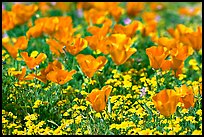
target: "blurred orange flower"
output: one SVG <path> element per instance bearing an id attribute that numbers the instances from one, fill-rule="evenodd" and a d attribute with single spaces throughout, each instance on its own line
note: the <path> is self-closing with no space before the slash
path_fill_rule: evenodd
<path id="1" fill-rule="evenodd" d="M 194 96 L 192 88 L 187 87 L 186 85 L 182 85 L 182 86 L 178 88 L 179 87 L 175 87 L 176 90 L 178 95 L 180 96 L 180 100 L 178 100 L 184 104 L 183 108 L 187 108 L 185 109 L 192 107 L 194 107 L 194 102 L 195 104 L 194 100 Z"/>
<path id="2" fill-rule="evenodd" d="M 143 2 L 127 2 L 127 6 L 126 4 L 127 10 L 127 14 L 130 16 L 136 16 L 143 10 L 144 10 L 145 3 Z M 138 8 L 135 8 L 136 7 Z"/>
<path id="3" fill-rule="evenodd" d="M 106 86 L 104 86 L 101 90 L 97 89 L 93 89 L 91 93 L 88 95 L 86 99 L 90 102 L 91 102 L 92 107 L 96 112 L 100 112 L 104 110 L 106 106 L 108 99 L 109 96 L 112 89 L 112 87 L 108 85 Z"/>
<path id="4" fill-rule="evenodd" d="M 50 71 L 46 76 L 47 79 L 51 81 L 61 85 L 66 83 L 72 79 L 72 74 L 73 76 L 76 72 L 76 70 L 73 70 L 69 72 L 65 70 L 60 69 L 57 67 L 53 67 L 53 71 Z"/>
<path id="5" fill-rule="evenodd" d="M 170 62 L 166 60 L 165 60 L 169 54 L 170 53 L 166 50 L 165 49 L 165 48 L 161 46 L 155 47 L 157 46 L 153 46 L 151 47 L 146 49 L 146 54 L 148 55 L 150 62 L 150 66 L 154 68 L 154 69 L 158 69 L 161 68 L 166 70 L 167 69 L 171 69 L 167 67 L 170 67 Z M 165 64 L 167 65 L 164 65 Z"/>
<path id="6" fill-rule="evenodd" d="M 141 22 L 137 21 L 133 21 L 132 23 L 126 26 L 122 26 L 121 24 L 117 24 L 114 26 L 113 33 L 114 34 L 120 33 L 121 34 L 126 34 L 127 36 L 132 38 L 135 34 L 139 26 L 141 26 Z"/>
<path id="7" fill-rule="evenodd" d="M 86 21 L 89 25 L 92 24 L 102 24 L 105 20 L 105 16 L 109 13 L 106 11 L 97 11 L 99 10 L 92 8 L 94 9 L 87 10 L 89 11 L 84 11 L 84 16 Z"/>
<path id="8" fill-rule="evenodd" d="M 31 57 L 29 57 L 27 52 L 21 52 L 20 54 L 28 67 L 31 69 L 33 69 L 48 57 L 45 55 L 47 54 L 41 53 L 35 58 Z"/>
<path id="9" fill-rule="evenodd" d="M 200 13 L 201 9 L 198 7 L 193 8 L 191 7 L 182 7 L 180 8 L 179 8 L 178 12 L 180 15 L 193 16 L 198 15 Z"/>
<path id="10" fill-rule="evenodd" d="M 15 27 L 14 20 L 14 15 L 15 17 L 14 13 L 10 11 L 2 10 L 2 33 L 4 30 L 8 31 L 6 30 L 10 30 L 13 29 Z"/>
<path id="11" fill-rule="evenodd" d="M 38 6 L 34 4 L 28 5 L 20 4 L 16 4 L 12 6 L 12 11 L 15 15 L 14 22 L 16 25 L 22 24 L 29 20 L 34 13 L 38 10 Z"/>
<path id="12" fill-rule="evenodd" d="M 85 39 L 81 38 L 72 38 L 72 39 L 69 43 L 64 46 L 66 46 L 66 50 L 73 55 L 76 55 L 77 54 L 81 51 L 87 47 L 87 41 Z"/>
<path id="13" fill-rule="evenodd" d="M 196 32 L 194 32 L 185 34 L 185 35 L 188 40 L 189 41 L 185 41 L 189 43 L 186 43 L 191 46 L 193 49 L 198 51 L 199 50 L 202 48 L 202 27 L 200 26 L 199 25 Z"/>
<path id="14" fill-rule="evenodd" d="M 92 55 L 90 55 L 78 54 L 76 57 L 78 64 L 79 62 L 80 68 L 81 68 L 83 73 L 90 78 L 93 77 L 94 73 L 98 70 L 103 68 L 102 67 L 106 64 L 108 60 L 103 56 L 100 56 L 95 59 Z"/>
<path id="15" fill-rule="evenodd" d="M 124 34 L 112 34 L 109 38 L 109 52 L 111 56 L 112 59 L 116 65 L 120 65 L 125 63 L 129 57 L 137 51 L 135 48 L 130 48 L 131 44 L 132 44 L 131 39 Z"/>
<path id="16" fill-rule="evenodd" d="M 152 97 L 152 100 L 157 110 L 163 115 L 167 117 L 168 117 L 174 113 L 175 113 L 177 105 L 179 101 L 180 96 L 178 96 L 174 90 L 170 89 L 165 89 L 159 92 L 159 93 Z"/>

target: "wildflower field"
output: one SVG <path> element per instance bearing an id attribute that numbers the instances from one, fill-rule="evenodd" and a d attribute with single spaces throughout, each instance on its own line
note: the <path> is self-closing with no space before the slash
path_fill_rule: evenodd
<path id="1" fill-rule="evenodd" d="M 81 2 L 2 2 L 2 135 L 9 135 L 202 135 L 202 2 L 196 2 Z"/>

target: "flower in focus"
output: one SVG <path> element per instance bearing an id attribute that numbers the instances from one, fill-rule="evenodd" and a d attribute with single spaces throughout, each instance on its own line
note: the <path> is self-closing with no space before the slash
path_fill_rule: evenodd
<path id="1" fill-rule="evenodd" d="M 132 39 L 128 37 L 124 34 L 112 34 L 109 38 L 109 52 L 111 56 L 112 59 L 116 65 L 120 65 L 125 63 L 131 55 L 135 53 L 137 50 L 134 48 L 130 48 L 131 44 L 132 44 L 131 40 Z"/>
<path id="2" fill-rule="evenodd" d="M 54 71 L 54 67 L 56 67 L 60 69 L 62 69 L 62 64 L 58 61 L 56 60 L 48 64 L 48 66 L 40 71 L 41 74 L 39 75 L 35 75 L 36 78 L 41 81 L 45 83 L 47 82 L 47 77 L 46 77 L 49 72 Z"/>
<path id="3" fill-rule="evenodd" d="M 109 86 L 104 86 L 101 90 L 97 89 L 93 89 L 91 93 L 88 95 L 86 99 L 90 102 L 91 102 L 92 106 L 93 109 L 97 112 L 99 112 L 105 109 L 108 99 L 109 96 L 112 89 L 112 87 L 108 85 Z"/>
<path id="4" fill-rule="evenodd" d="M 81 68 L 83 73 L 90 78 L 92 77 L 97 70 L 102 69 L 102 67 L 106 64 L 108 60 L 103 56 L 100 56 L 95 59 L 92 55 L 88 55 L 80 54 L 76 56 L 77 62 L 79 63 L 80 67 Z"/>
<path id="5" fill-rule="evenodd" d="M 41 53 L 35 58 L 33 57 L 29 57 L 27 52 L 21 52 L 20 54 L 28 67 L 31 69 L 33 69 L 37 66 L 48 57 L 45 55 L 47 54 Z"/>
<path id="6" fill-rule="evenodd" d="M 166 51 L 164 47 L 160 46 L 156 47 L 157 46 L 153 46 L 151 47 L 146 49 L 146 54 L 148 55 L 150 62 L 150 66 L 154 68 L 155 69 L 163 68 L 162 69 L 162 70 L 166 70 L 170 69 L 171 65 L 171 62 L 167 60 L 165 60 L 168 55 L 169 55 L 168 51 Z"/>
<path id="7" fill-rule="evenodd" d="M 60 69 L 56 67 L 53 67 L 53 71 L 50 71 L 46 76 L 47 79 L 51 81 L 61 85 L 66 83 L 72 79 L 72 74 L 73 76 L 76 72 L 76 70 L 73 70 L 69 72 L 65 70 Z"/>
<path id="8" fill-rule="evenodd" d="M 69 43 L 64 46 L 66 46 L 66 50 L 73 55 L 75 55 L 79 53 L 81 51 L 87 47 L 87 41 L 85 39 L 81 38 L 73 38 Z"/>
<path id="9" fill-rule="evenodd" d="M 165 89 L 159 92 L 159 93 L 152 97 L 152 100 L 157 110 L 163 115 L 168 117 L 173 114 L 176 110 L 176 107 L 179 101 L 179 97 L 174 90 L 170 89 Z"/>
<path id="10" fill-rule="evenodd" d="M 180 97 L 180 103 L 181 101 L 184 105 L 183 108 L 187 108 L 186 109 L 191 107 L 195 107 L 194 106 L 195 101 L 194 103 L 194 97 L 193 90 L 185 85 L 183 85 L 179 88 L 177 87 L 175 88 L 177 92 Z"/>

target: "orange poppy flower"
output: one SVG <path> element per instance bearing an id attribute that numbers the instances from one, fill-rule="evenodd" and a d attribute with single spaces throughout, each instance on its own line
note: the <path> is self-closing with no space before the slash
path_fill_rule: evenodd
<path id="1" fill-rule="evenodd" d="M 24 67 L 23 66 L 22 71 L 15 71 L 14 70 L 13 75 L 21 81 L 26 80 L 30 80 L 34 79 L 34 74 L 30 74 L 25 77 L 26 73 L 26 68 Z"/>
<path id="2" fill-rule="evenodd" d="M 10 11 L 2 10 L 2 33 L 4 30 L 8 31 L 6 30 L 10 30 L 14 28 L 15 27 L 14 20 L 14 13 Z"/>
<path id="3" fill-rule="evenodd" d="M 194 32 L 193 31 L 193 29 L 189 28 L 182 24 L 179 24 L 177 25 L 175 30 L 172 28 L 170 28 L 167 30 L 171 36 L 177 40 L 178 40 L 183 43 L 186 43 L 188 40 L 185 35 L 185 34 L 190 33 Z"/>
<path id="4" fill-rule="evenodd" d="M 92 36 L 88 36 L 85 38 L 87 41 L 90 48 L 94 50 L 98 50 L 105 54 L 108 54 L 109 52 L 109 50 L 108 43 L 109 45 L 108 38 L 104 37 L 106 38 L 100 37 L 98 35 L 94 35 Z"/>
<path id="5" fill-rule="evenodd" d="M 16 4 L 12 6 L 12 12 L 15 13 L 14 23 L 17 25 L 22 24 L 29 20 L 34 13 L 38 10 L 38 6 L 33 4 L 29 5 L 20 4 Z"/>
<path id="6" fill-rule="evenodd" d="M 172 49 L 170 52 L 171 56 L 172 56 L 172 60 L 173 64 L 172 69 L 176 69 L 180 66 L 183 61 L 185 61 L 185 60 L 191 53 L 192 55 L 192 51 L 190 54 L 189 48 L 188 46 L 184 46 L 180 43 L 176 45 L 178 46 L 177 47 Z"/>
<path id="7" fill-rule="evenodd" d="M 194 100 L 194 96 L 192 88 L 187 87 L 186 85 L 183 85 L 179 88 L 175 87 L 177 88 L 175 88 L 177 92 L 177 93 L 180 97 L 180 100 L 178 100 L 184 104 L 183 108 L 187 108 L 185 109 L 192 107 L 194 107 L 194 102 L 195 104 Z"/>
<path id="8" fill-rule="evenodd" d="M 115 34 L 120 33 L 121 34 L 125 34 L 129 37 L 133 37 L 136 32 L 138 28 L 141 24 L 141 22 L 137 21 L 133 21 L 132 23 L 126 26 L 122 26 L 121 24 L 117 24 L 114 26 L 113 33 Z"/>
<path id="9" fill-rule="evenodd" d="M 193 16 L 198 15 L 201 9 L 199 7 L 191 8 L 185 7 L 181 7 L 181 9 L 180 7 L 178 11 L 180 15 Z"/>
<path id="10" fill-rule="evenodd" d="M 171 39 L 166 37 L 162 37 L 158 38 L 158 41 L 157 42 L 159 46 L 161 46 L 165 47 L 169 50 L 171 50 L 171 49 L 176 47 L 176 43 L 177 44 L 175 39 Z"/>
<path id="11" fill-rule="evenodd" d="M 58 55 L 56 56 L 60 56 L 61 53 L 63 53 L 63 46 L 64 48 L 63 44 L 62 44 L 59 42 L 53 39 L 47 39 L 46 42 L 50 47 L 50 51 L 51 49 L 52 53 Z"/>
<path id="12" fill-rule="evenodd" d="M 104 56 L 100 56 L 95 59 L 92 55 L 88 55 L 80 54 L 76 56 L 77 62 L 79 63 L 80 67 L 81 68 L 83 73 L 90 78 L 93 77 L 94 73 L 98 70 L 102 68 L 107 62 L 108 61 Z"/>
<path id="13" fill-rule="evenodd" d="M 110 6 L 109 9 L 110 14 L 114 17 L 115 21 L 118 22 L 123 12 L 123 8 L 122 8 L 118 6 Z"/>
<path id="14" fill-rule="evenodd" d="M 100 112 L 104 110 L 106 106 L 108 99 L 109 96 L 112 89 L 112 87 L 108 85 L 106 86 L 104 86 L 101 90 L 97 89 L 93 89 L 91 93 L 87 96 L 86 101 L 87 99 L 90 103 L 91 101 L 92 107 L 96 112 Z"/>
<path id="15" fill-rule="evenodd" d="M 112 24 L 112 21 L 109 19 L 105 19 L 105 20 L 102 27 L 100 28 L 95 26 L 91 26 L 86 30 L 89 32 L 93 35 L 96 35 L 101 38 L 101 37 L 105 37 L 109 31 Z"/>
<path id="16" fill-rule="evenodd" d="M 87 47 L 87 41 L 85 39 L 81 38 L 73 38 L 69 43 L 64 46 L 66 46 L 66 50 L 73 55 L 75 55 L 79 53 L 81 51 Z"/>
<path id="17" fill-rule="evenodd" d="M 40 36 L 41 35 L 42 35 L 43 31 L 42 27 L 43 29 L 43 24 L 39 24 L 37 25 L 36 25 L 32 27 L 30 27 L 28 31 L 26 33 L 27 38 L 30 39 L 30 37 L 31 37 L 35 38 Z"/>
<path id="18" fill-rule="evenodd" d="M 90 23 L 95 24 L 102 24 L 105 20 L 105 16 L 109 13 L 106 11 L 99 11 L 93 8 L 94 9 L 90 9 L 90 10 L 84 12 L 84 16 L 87 23 L 90 24 Z"/>
<path id="19" fill-rule="evenodd" d="M 27 48 L 28 41 L 25 36 L 21 36 L 19 37 L 18 37 L 16 42 L 15 42 L 13 47 L 12 43 L 11 45 L 9 41 L 10 39 L 6 37 L 2 39 L 2 44 L 13 58 L 16 59 L 17 57 L 18 51 L 19 49 L 24 50 Z"/>
<path id="20" fill-rule="evenodd" d="M 27 52 L 21 52 L 20 54 L 28 67 L 31 69 L 33 69 L 48 57 L 45 55 L 47 54 L 41 53 L 35 58 L 31 57 L 29 57 Z"/>
<path id="21" fill-rule="evenodd" d="M 18 36 L 16 43 L 15 41 L 14 47 L 18 48 L 19 49 L 23 50 L 27 49 L 28 41 L 26 37 L 27 36 L 20 36 L 19 38 Z"/>
<path id="22" fill-rule="evenodd" d="M 155 32 L 156 34 L 157 29 L 156 31 L 157 27 L 157 22 L 155 21 L 151 21 L 143 25 L 141 32 L 142 32 L 142 36 L 150 36 L 154 35 Z"/>
<path id="23" fill-rule="evenodd" d="M 66 83 L 72 79 L 72 74 L 73 76 L 76 72 L 76 70 L 73 70 L 69 72 L 65 70 L 60 69 L 56 67 L 53 67 L 54 70 L 49 72 L 46 76 L 47 79 L 51 81 L 61 85 Z"/>
<path id="24" fill-rule="evenodd" d="M 157 110 L 163 115 L 167 117 L 168 117 L 174 113 L 175 113 L 177 105 L 179 101 L 180 96 L 178 96 L 174 90 L 170 89 L 165 89 L 159 92 L 159 93 L 152 97 L 152 100 Z"/>
<path id="25" fill-rule="evenodd" d="M 45 83 L 47 82 L 47 78 L 46 77 L 49 72 L 54 71 L 54 67 L 56 67 L 60 69 L 62 69 L 62 64 L 58 61 L 56 60 L 48 64 L 48 66 L 40 71 L 41 74 L 39 75 L 35 75 L 36 78 L 41 81 Z"/>
<path id="26" fill-rule="evenodd" d="M 164 47 L 160 46 L 156 47 L 157 46 L 153 46 L 151 47 L 146 49 L 146 54 L 148 55 L 150 62 L 150 66 L 154 68 L 155 69 L 163 68 L 161 67 L 163 64 L 164 63 L 168 63 L 166 62 L 165 61 L 166 57 L 169 55 L 168 51 L 165 51 Z"/>
<path id="27" fill-rule="evenodd" d="M 137 50 L 134 48 L 130 48 L 131 44 L 131 39 L 124 34 L 112 34 L 109 38 L 109 43 L 110 41 L 109 48 L 109 52 L 111 56 L 112 59 L 116 65 L 120 65 L 125 63 L 131 55 L 135 53 Z"/>
<path id="28" fill-rule="evenodd" d="M 202 28 L 200 25 L 197 29 L 197 32 L 194 32 L 185 34 L 186 38 L 189 40 L 187 44 L 189 44 L 193 49 L 198 51 L 199 50 L 202 48 Z"/>
<path id="29" fill-rule="evenodd" d="M 127 14 L 131 16 L 136 16 L 143 10 L 144 10 L 145 3 L 143 2 L 127 2 L 127 6 L 126 4 L 127 10 Z M 136 7 L 138 8 L 135 8 Z"/>
<path id="30" fill-rule="evenodd" d="M 12 58 L 13 57 L 15 60 L 17 57 L 18 51 L 18 47 L 17 49 L 14 45 L 13 47 L 10 43 L 4 43 L 2 39 L 2 44 L 7 51 L 8 51 Z"/>

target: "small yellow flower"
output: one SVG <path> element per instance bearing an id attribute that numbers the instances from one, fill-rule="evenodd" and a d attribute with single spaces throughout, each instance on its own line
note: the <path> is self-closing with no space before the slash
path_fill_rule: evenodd
<path id="1" fill-rule="evenodd" d="M 197 110 L 196 114 L 200 116 L 202 116 L 202 110 L 200 109 L 198 110 Z"/>
<path id="2" fill-rule="evenodd" d="M 192 134 L 193 135 L 202 135 L 202 130 L 194 130 Z"/>

